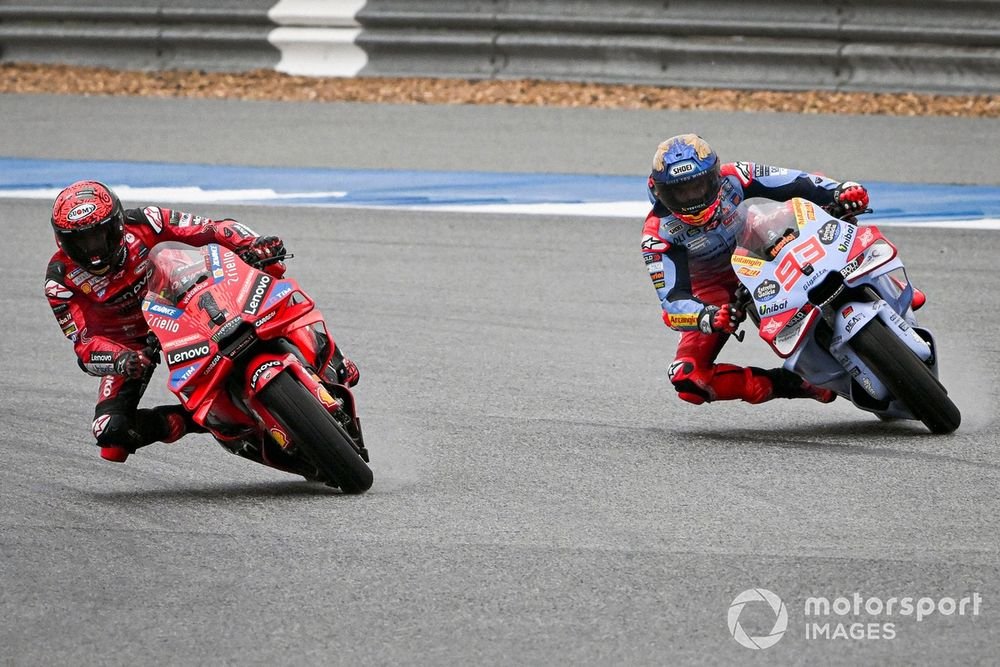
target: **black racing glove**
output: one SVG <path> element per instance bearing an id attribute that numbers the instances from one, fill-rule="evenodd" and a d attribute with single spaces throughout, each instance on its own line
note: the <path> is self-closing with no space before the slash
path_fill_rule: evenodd
<path id="1" fill-rule="evenodd" d="M 146 354 L 146 350 L 141 352 L 132 350 L 125 350 L 116 355 L 114 361 L 115 372 L 130 379 L 141 379 L 149 369 L 156 363 Z"/>

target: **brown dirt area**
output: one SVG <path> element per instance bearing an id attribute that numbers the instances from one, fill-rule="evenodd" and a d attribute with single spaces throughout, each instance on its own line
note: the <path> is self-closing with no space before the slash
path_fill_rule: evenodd
<path id="1" fill-rule="evenodd" d="M 515 80 L 482 80 L 411 78 L 319 78 L 287 75 L 267 69 L 238 74 L 195 71 L 120 71 L 107 68 L 0 63 L 0 93 L 36 93 L 214 98 L 254 100 L 395 103 L 426 104 L 474 104 L 664 110 L 729 110 L 811 113 L 853 113 L 870 115 L 1000 117 L 1000 98 L 993 95 L 961 96 L 908 93 L 904 94 L 815 91 L 797 92 L 748 91 Z"/>

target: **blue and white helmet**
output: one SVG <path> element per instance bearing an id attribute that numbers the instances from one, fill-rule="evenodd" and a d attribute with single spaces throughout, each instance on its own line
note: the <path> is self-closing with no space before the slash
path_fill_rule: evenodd
<path id="1" fill-rule="evenodd" d="M 682 134 L 670 138 L 659 144 L 654 155 L 652 171 L 649 180 L 650 191 L 673 215 L 686 224 L 700 226 L 711 221 L 718 207 L 721 187 L 720 162 L 718 156 L 705 140 L 694 134 Z"/>

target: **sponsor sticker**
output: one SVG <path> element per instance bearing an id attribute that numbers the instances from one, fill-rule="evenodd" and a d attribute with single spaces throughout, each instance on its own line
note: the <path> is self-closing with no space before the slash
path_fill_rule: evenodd
<path id="1" fill-rule="evenodd" d="M 243 305 L 242 312 L 249 315 L 254 316 L 259 312 L 262 301 L 270 286 L 273 280 L 272 276 L 265 274 L 261 274 L 255 281 L 248 297 Z"/>
<path id="2" fill-rule="evenodd" d="M 166 354 L 166 359 L 168 366 L 174 366 L 188 361 L 192 361 L 207 356 L 210 352 L 210 346 L 207 340 L 192 345 L 171 351 Z"/>
<path id="3" fill-rule="evenodd" d="M 766 279 L 758 285 L 754 292 L 754 296 L 755 300 L 764 302 L 772 300 L 778 295 L 780 287 L 777 282 L 769 279 Z"/>
<path id="4" fill-rule="evenodd" d="M 251 391 L 256 390 L 256 387 L 259 381 L 268 379 L 271 375 L 270 369 L 281 366 L 281 362 L 277 360 L 271 360 L 258 367 L 251 377 Z"/>
<path id="5" fill-rule="evenodd" d="M 77 221 L 82 220 L 96 211 L 97 207 L 93 202 L 80 204 L 71 209 L 67 215 L 67 220 L 72 221 Z"/>
<path id="6" fill-rule="evenodd" d="M 693 327 L 698 325 L 698 318 L 697 314 L 678 314 L 669 316 L 670 324 L 673 327 L 678 327 L 689 326 Z"/>
<path id="7" fill-rule="evenodd" d="M 731 258 L 731 263 L 740 266 L 746 266 L 760 269 L 759 268 L 763 267 L 765 263 L 763 259 L 741 255 L 734 255 Z"/>
<path id="8" fill-rule="evenodd" d="M 840 223 L 836 221 L 832 220 L 823 224 L 818 231 L 817 234 L 821 243 L 825 245 L 830 245 L 836 241 L 840 234 Z"/>
<path id="9" fill-rule="evenodd" d="M 157 207 L 150 206 L 143 209 L 144 215 L 147 221 L 154 231 L 155 233 L 159 234 L 162 230 L 163 224 L 160 209 Z"/>
<path id="10" fill-rule="evenodd" d="M 51 279 L 46 281 L 45 286 L 45 293 L 47 297 L 52 298 L 65 300 L 71 298 L 73 293 L 65 286 Z"/>
<path id="11" fill-rule="evenodd" d="M 779 302 L 772 304 L 764 304 L 759 306 L 758 311 L 761 316 L 773 315 L 784 310 L 788 307 L 788 300 L 787 298 Z"/>

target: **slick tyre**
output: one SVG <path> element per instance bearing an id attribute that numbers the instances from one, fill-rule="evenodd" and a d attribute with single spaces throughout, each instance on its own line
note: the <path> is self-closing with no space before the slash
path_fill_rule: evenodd
<path id="1" fill-rule="evenodd" d="M 945 389 L 924 363 L 877 318 L 851 339 L 850 345 L 858 355 L 895 397 L 899 400 L 934 434 L 946 434 L 955 431 L 961 423 L 961 412 L 949 398 Z"/>
<path id="2" fill-rule="evenodd" d="M 288 431 L 296 447 L 319 471 L 346 494 L 358 494 L 368 490 L 373 485 L 373 473 L 352 444 L 349 436 L 316 398 L 290 372 L 283 372 L 270 382 L 260 394 L 260 400 L 272 414 Z"/>

